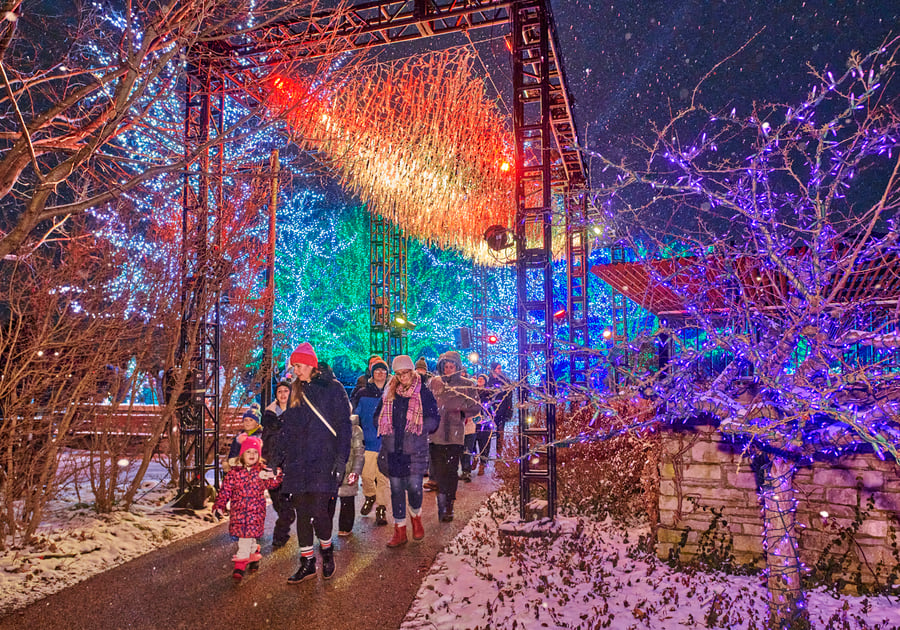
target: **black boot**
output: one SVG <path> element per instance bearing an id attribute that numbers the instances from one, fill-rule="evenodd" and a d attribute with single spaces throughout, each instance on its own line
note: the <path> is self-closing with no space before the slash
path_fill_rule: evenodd
<path id="1" fill-rule="evenodd" d="M 316 575 L 316 561 L 314 556 L 301 556 L 301 560 L 300 567 L 295 574 L 288 578 L 287 582 L 290 584 L 296 584 Z"/>
<path id="2" fill-rule="evenodd" d="M 366 516 L 371 513 L 372 507 L 374 506 L 376 498 L 375 496 L 366 496 L 363 504 L 361 508 L 360 513 L 362 516 Z"/>
<path id="3" fill-rule="evenodd" d="M 445 520 L 447 508 L 447 494 L 437 494 L 437 501 L 438 515 L 439 521 L 444 522 Z"/>
<path id="4" fill-rule="evenodd" d="M 329 547 L 320 549 L 323 566 L 322 571 L 324 579 L 330 579 L 333 575 L 335 570 L 334 555 L 334 547 Z"/>
<path id="5" fill-rule="evenodd" d="M 376 508 L 375 521 L 375 525 L 379 526 L 383 526 L 388 524 L 386 516 L 386 506 L 379 506 Z"/>
<path id="6" fill-rule="evenodd" d="M 454 518 L 454 500 L 447 499 L 447 506 L 446 513 L 442 521 L 445 522 L 452 522 Z"/>

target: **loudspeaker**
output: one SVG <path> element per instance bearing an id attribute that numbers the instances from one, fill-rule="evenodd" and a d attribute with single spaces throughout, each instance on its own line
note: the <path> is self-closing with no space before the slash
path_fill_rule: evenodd
<path id="1" fill-rule="evenodd" d="M 461 327 L 454 330 L 454 340 L 456 348 L 461 350 L 465 349 L 469 349 L 472 347 L 473 333 L 472 329 L 469 327 Z"/>

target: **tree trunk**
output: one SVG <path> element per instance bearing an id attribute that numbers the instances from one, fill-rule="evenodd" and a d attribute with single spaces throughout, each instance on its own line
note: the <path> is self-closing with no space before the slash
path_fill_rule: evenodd
<path id="1" fill-rule="evenodd" d="M 801 563 L 799 557 L 799 542 L 796 527 L 796 492 L 793 485 L 794 467 L 793 463 L 781 457 L 771 455 L 763 468 L 764 476 L 759 492 L 763 512 L 767 575 L 767 585 L 769 592 L 769 626 L 774 629 L 793 630 L 803 630 L 811 627 L 801 580 Z"/>

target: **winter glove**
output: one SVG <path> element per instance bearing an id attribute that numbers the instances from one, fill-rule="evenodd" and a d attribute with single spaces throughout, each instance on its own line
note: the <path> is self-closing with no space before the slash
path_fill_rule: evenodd
<path id="1" fill-rule="evenodd" d="M 355 473 L 351 473 L 347 476 L 346 483 L 351 486 L 356 484 L 358 480 L 358 475 Z"/>

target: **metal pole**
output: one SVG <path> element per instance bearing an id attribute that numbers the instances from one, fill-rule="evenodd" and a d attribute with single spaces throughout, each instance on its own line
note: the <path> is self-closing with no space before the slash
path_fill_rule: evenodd
<path id="1" fill-rule="evenodd" d="M 264 300 L 266 312 L 264 325 L 263 344 L 263 356 L 261 366 L 261 376 L 262 382 L 261 401 L 263 409 L 271 403 L 274 393 L 273 388 L 274 368 L 273 363 L 274 347 L 274 315 L 275 293 L 274 273 L 276 246 L 276 218 L 279 188 L 279 175 L 280 165 L 278 149 L 273 149 L 270 160 L 271 192 L 269 208 L 269 215 L 267 260 L 265 278 L 266 283 Z"/>

